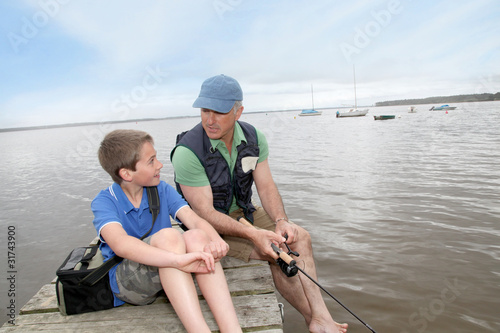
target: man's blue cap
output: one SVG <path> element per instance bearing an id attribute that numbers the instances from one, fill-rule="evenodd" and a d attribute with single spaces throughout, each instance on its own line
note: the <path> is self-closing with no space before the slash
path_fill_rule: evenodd
<path id="1" fill-rule="evenodd" d="M 193 104 L 193 108 L 202 108 L 211 110 L 222 113 L 228 113 L 232 108 L 235 102 L 244 100 L 242 90 L 238 82 L 234 78 L 221 74 L 207 79 L 203 83 L 198 97 Z"/>

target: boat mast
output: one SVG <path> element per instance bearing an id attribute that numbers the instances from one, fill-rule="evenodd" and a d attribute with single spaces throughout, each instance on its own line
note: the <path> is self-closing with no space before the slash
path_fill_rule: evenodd
<path id="1" fill-rule="evenodd" d="M 313 88 L 313 84 L 311 84 L 311 88 L 312 100 L 312 110 L 314 110 L 314 103 Z"/>
<path id="2" fill-rule="evenodd" d="M 354 111 L 358 110 L 357 109 L 357 104 L 356 87 L 355 71 L 355 67 L 353 63 L 353 69 L 354 85 L 354 90 L 355 104 Z"/>

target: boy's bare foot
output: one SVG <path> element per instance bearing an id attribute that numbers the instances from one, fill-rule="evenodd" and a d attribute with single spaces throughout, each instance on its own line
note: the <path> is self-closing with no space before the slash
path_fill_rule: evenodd
<path id="1" fill-rule="evenodd" d="M 343 333 L 347 332 L 348 324 L 346 323 L 340 324 L 334 321 L 333 320 L 334 325 L 333 326 L 326 324 L 328 323 L 312 320 L 309 326 L 309 331 L 312 333 L 339 333 L 337 332 Z"/>

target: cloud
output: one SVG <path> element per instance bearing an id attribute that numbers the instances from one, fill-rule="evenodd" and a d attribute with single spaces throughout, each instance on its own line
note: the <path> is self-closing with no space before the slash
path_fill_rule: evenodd
<path id="1" fill-rule="evenodd" d="M 37 25 L 37 33 L 15 53 L 9 45 L 0 46 L 3 62 L 0 67 L 4 79 L 0 88 L 0 127 L 16 126 L 16 119 L 24 124 L 41 122 L 81 121 L 128 116 L 132 118 L 176 116 L 197 112 L 190 107 L 203 80 L 210 76 L 222 73 L 236 77 L 244 87 L 246 110 L 265 110 L 310 107 L 310 86 L 314 84 L 315 100 L 319 107 L 353 103 L 353 64 L 356 68 L 358 100 L 362 104 L 370 104 L 383 100 L 469 93 L 482 87 L 493 89 L 498 86 L 500 56 L 499 23 L 500 8 L 495 0 L 463 1 L 437 1 L 359 0 L 338 3 L 327 0 L 290 2 L 281 0 L 269 2 L 215 0 L 211 1 L 96 1 L 32 0 L 2 6 L 0 26 L 5 35 L 11 32 L 22 34 L 22 27 L 27 21 Z M 149 70 L 157 68 L 164 74 L 161 81 L 153 87 L 144 83 Z M 36 21 L 44 12 L 47 20 L 41 23 Z M 48 10 L 43 8 L 48 4 L 60 4 Z M 117 101 L 122 102 L 118 113 Z"/>
<path id="2" fill-rule="evenodd" d="M 185 2 L 161 1 L 109 1 L 104 2 L 95 0 L 82 2 L 73 2 L 67 5 L 56 18 L 65 33 L 96 50 L 107 64 L 114 67 L 118 70 L 140 68 L 147 64 L 167 59 L 185 51 L 190 46 L 187 42 L 194 32 L 200 30 L 200 26 L 205 24 L 202 13 L 206 5 L 196 6 Z"/>

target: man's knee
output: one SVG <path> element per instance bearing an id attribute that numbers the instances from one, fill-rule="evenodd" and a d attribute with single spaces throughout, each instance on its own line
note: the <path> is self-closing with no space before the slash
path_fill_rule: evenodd
<path id="1" fill-rule="evenodd" d="M 311 237 L 308 231 L 303 228 L 299 226 L 297 226 L 298 230 L 298 236 L 299 241 L 304 243 L 304 245 L 309 246 L 311 246 L 312 240 L 311 242 Z"/>

